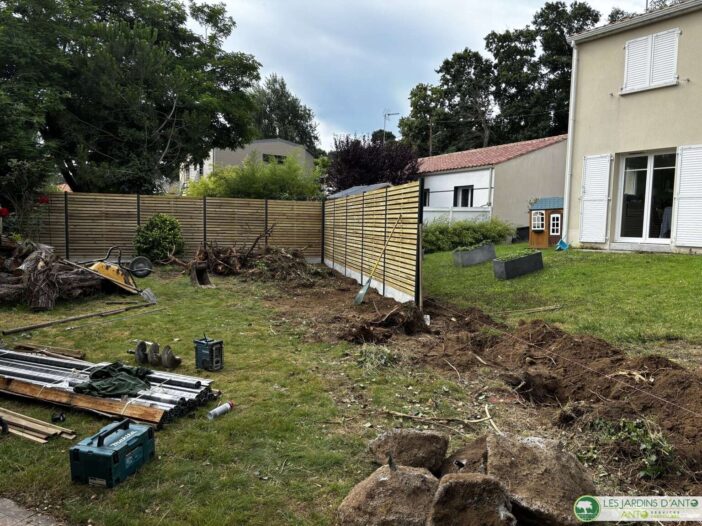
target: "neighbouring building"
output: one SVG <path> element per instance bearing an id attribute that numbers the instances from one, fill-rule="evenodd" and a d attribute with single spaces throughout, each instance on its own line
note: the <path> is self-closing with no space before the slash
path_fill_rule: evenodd
<path id="1" fill-rule="evenodd" d="M 529 206 L 529 247 L 534 248 L 548 248 L 556 245 L 562 236 L 563 206 L 563 197 L 544 197 L 538 199 Z"/>
<path id="2" fill-rule="evenodd" d="M 648 251 L 702 251 L 702 48 L 702 0 L 690 0 L 685 2 L 571 36 L 573 59 L 564 224 L 566 240 L 574 246 L 605 249 Z"/>
<path id="3" fill-rule="evenodd" d="M 529 206 L 530 201 L 540 196 L 562 195 L 566 153 L 566 135 L 550 137 L 440 155 L 420 159 L 420 175 L 424 176 L 424 222 L 428 223 L 440 217 L 446 218 L 450 221 L 461 220 L 484 220 L 495 217 L 508 222 L 522 230 L 521 234 L 526 235 Z"/>
<path id="4" fill-rule="evenodd" d="M 184 190 L 190 181 L 196 181 L 210 174 L 215 167 L 223 167 L 242 164 L 244 160 L 251 156 L 260 161 L 269 163 L 273 162 L 282 163 L 288 157 L 293 156 L 297 157 L 304 169 L 310 172 L 314 169 L 314 157 L 304 146 L 293 142 L 278 138 L 256 140 L 236 150 L 226 149 L 214 149 L 204 162 L 196 166 L 184 166 L 180 173 L 180 191 Z"/>

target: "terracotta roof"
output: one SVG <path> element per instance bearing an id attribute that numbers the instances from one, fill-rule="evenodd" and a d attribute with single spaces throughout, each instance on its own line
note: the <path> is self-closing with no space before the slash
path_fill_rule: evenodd
<path id="1" fill-rule="evenodd" d="M 493 166 L 523 155 L 566 140 L 567 135 L 556 136 L 470 150 L 453 153 L 421 158 L 419 162 L 419 173 L 433 173 L 486 166 Z"/>
<path id="2" fill-rule="evenodd" d="M 59 192 L 67 192 L 72 193 L 72 190 L 69 185 L 65 183 L 61 183 L 56 185 Z"/>

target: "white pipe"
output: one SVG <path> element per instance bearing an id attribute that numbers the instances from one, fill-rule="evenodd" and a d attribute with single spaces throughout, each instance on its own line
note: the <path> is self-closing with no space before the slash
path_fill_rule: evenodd
<path id="1" fill-rule="evenodd" d="M 577 86 L 578 52 L 576 44 L 571 42 L 573 49 L 570 97 L 569 106 L 569 114 L 566 163 L 564 205 L 564 213 L 562 233 L 561 239 L 567 242 L 568 235 L 570 208 L 570 203 L 571 181 L 573 174 L 572 165 L 575 118 Z"/>

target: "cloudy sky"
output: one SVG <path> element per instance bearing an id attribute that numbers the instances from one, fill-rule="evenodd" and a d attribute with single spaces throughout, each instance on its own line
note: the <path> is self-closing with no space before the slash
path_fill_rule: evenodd
<path id="1" fill-rule="evenodd" d="M 465 47 L 483 51 L 483 37 L 492 30 L 503 30 L 527 25 L 544 0 L 224 0 L 238 26 L 224 46 L 228 49 L 252 53 L 262 63 L 264 75 L 274 72 L 283 76 L 294 93 L 315 111 L 322 147 L 328 150 L 333 143 L 333 135 L 341 133 L 365 134 L 382 127 L 384 111 L 408 114 L 408 93 L 416 83 L 436 81 L 435 70 L 444 58 Z M 613 5 L 632 11 L 642 11 L 646 0 L 589 0 L 606 17 Z M 392 117 L 388 129 L 396 131 L 397 117 Z"/>

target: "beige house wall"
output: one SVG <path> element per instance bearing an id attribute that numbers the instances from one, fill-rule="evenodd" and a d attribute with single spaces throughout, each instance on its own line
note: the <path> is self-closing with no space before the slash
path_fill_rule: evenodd
<path id="1" fill-rule="evenodd" d="M 619 189 L 620 161 L 624 154 L 673 150 L 679 146 L 702 144 L 702 10 L 581 43 L 577 47 L 578 59 L 574 125 L 571 135 L 573 151 L 568 224 L 568 240 L 577 247 L 579 238 L 583 161 L 586 155 L 612 154 L 614 158 L 610 187 L 611 201 L 608 220 L 609 243 L 596 246 L 605 249 L 614 241 L 618 206 L 617 198 Z M 679 41 L 677 69 L 680 82 L 676 85 L 620 95 L 620 90 L 624 82 L 625 44 L 628 40 L 676 28 L 682 31 Z M 663 249 L 670 250 L 670 245 L 664 245 Z"/>
<path id="2" fill-rule="evenodd" d="M 304 147 L 283 141 L 275 140 L 259 140 L 235 150 L 226 150 L 216 149 L 213 153 L 213 165 L 222 167 L 241 164 L 248 156 L 253 154 L 257 160 L 261 161 L 264 154 L 270 155 L 295 156 L 306 170 L 311 172 L 314 167 L 314 161 L 313 157 Z"/>
<path id="3" fill-rule="evenodd" d="M 564 177 L 566 161 L 567 140 L 554 144 L 494 166 L 494 177 L 493 216 L 511 223 L 518 227 L 528 226 L 528 213 L 529 201 L 535 198 L 546 197 L 559 197 L 564 195 Z"/>

